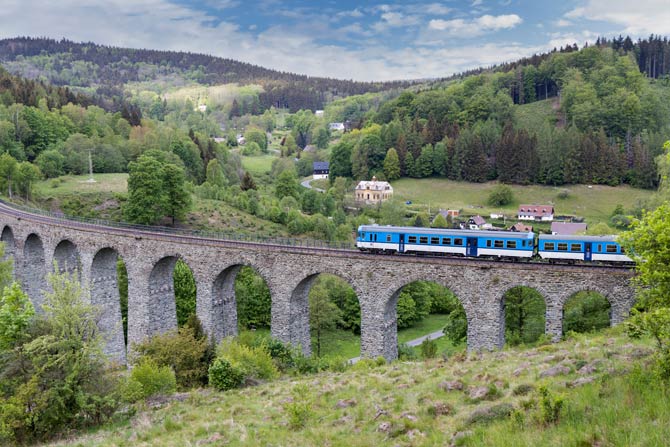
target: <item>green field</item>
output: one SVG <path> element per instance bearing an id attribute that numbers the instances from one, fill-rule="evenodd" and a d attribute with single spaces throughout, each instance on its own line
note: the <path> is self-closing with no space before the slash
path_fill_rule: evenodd
<path id="1" fill-rule="evenodd" d="M 95 183 L 88 183 L 89 175 L 67 176 L 63 176 L 56 179 L 49 179 L 35 183 L 34 192 L 35 195 L 43 198 L 52 197 L 56 197 L 69 194 L 88 194 L 111 193 L 126 193 L 128 173 L 114 173 L 112 174 L 94 174 Z"/>
<path id="2" fill-rule="evenodd" d="M 272 166 L 272 162 L 278 157 L 273 154 L 264 154 L 266 155 L 248 156 L 242 156 L 241 159 L 243 168 L 248 171 L 253 175 L 257 175 L 264 174 L 270 171 Z"/>
<path id="3" fill-rule="evenodd" d="M 503 212 L 511 221 L 516 219 L 516 213 L 519 204 L 554 204 L 556 215 L 571 215 L 584 217 L 588 223 L 606 222 L 619 203 L 627 210 L 632 209 L 652 195 L 653 191 L 632 188 L 628 186 L 613 187 L 600 185 L 568 185 L 557 187 L 534 185 L 523 186 L 511 185 L 514 195 L 514 204 L 502 207 L 491 207 L 487 205 L 488 196 L 496 184 L 491 182 L 478 184 L 431 178 L 427 179 L 407 179 L 403 178 L 392 183 L 395 197 L 403 201 L 409 200 L 413 202 L 412 208 L 423 211 L 429 208 L 434 215 L 439 209 L 459 209 L 466 215 L 479 214 L 486 218 L 493 212 Z M 562 191 L 568 191 L 567 199 L 558 198 Z"/>

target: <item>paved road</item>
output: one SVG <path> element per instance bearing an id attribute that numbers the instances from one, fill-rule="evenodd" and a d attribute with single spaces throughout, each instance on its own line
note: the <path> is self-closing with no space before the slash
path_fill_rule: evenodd
<path id="1" fill-rule="evenodd" d="M 443 330 L 440 330 L 429 334 L 409 341 L 404 343 L 411 347 L 418 346 L 426 340 L 433 340 L 444 336 Z M 348 360 L 348 364 L 353 364 L 359 361 L 361 357 L 356 357 Z"/>
<path id="2" fill-rule="evenodd" d="M 325 190 L 311 186 L 311 181 L 314 179 L 307 179 L 302 182 L 301 181 L 301 186 L 302 186 L 309 189 L 314 189 L 315 191 L 323 193 Z"/>

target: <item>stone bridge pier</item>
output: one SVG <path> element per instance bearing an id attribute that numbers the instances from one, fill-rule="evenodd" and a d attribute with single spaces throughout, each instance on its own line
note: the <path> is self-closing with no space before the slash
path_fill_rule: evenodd
<path id="1" fill-rule="evenodd" d="M 242 266 L 250 266 L 264 279 L 271 292 L 271 336 L 299 347 L 307 354 L 311 353 L 308 294 L 319 274 L 333 274 L 346 281 L 356 293 L 361 307 L 361 354 L 365 357 L 382 356 L 390 360 L 397 357 L 397 304 L 401 289 L 414 281 L 431 281 L 449 288 L 464 306 L 467 322 L 467 347 L 471 351 L 500 349 L 505 337 L 504 296 L 512 287 L 525 286 L 536 290 L 543 296 L 546 306 L 546 332 L 554 341 L 562 336 L 563 309 L 567 300 L 579 291 L 591 290 L 602 294 L 611 303 L 611 324 L 621 323 L 634 303 L 634 291 L 630 284 L 633 273 L 626 269 L 597 266 L 568 266 L 526 263 L 499 263 L 491 261 L 444 258 L 425 258 L 363 254 L 353 250 L 335 250 L 228 241 L 154 232 L 149 229 L 140 231 L 39 216 L 0 204 L 0 231 L 6 254 L 14 259 L 15 275 L 39 311 L 43 303 L 47 273 L 53 270 L 55 260 L 59 270 L 76 272 L 90 291 L 90 301 L 100 309 L 99 327 L 106 340 L 106 352 L 115 360 L 124 363 L 130 346 L 155 334 L 168 331 L 177 327 L 173 279 L 174 266 L 180 258 L 191 268 L 196 284 L 196 312 L 207 332 L 216 340 L 237 334 L 238 318 L 234 282 Z M 117 259 L 123 259 L 128 275 L 127 344 L 123 336 L 117 268 Z"/>

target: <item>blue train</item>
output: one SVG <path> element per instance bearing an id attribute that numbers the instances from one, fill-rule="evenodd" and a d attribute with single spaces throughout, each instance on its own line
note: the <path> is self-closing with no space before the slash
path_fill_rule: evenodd
<path id="1" fill-rule="evenodd" d="M 532 232 L 490 231 L 443 229 L 370 225 L 361 225 L 358 230 L 356 245 L 359 250 L 376 253 L 395 253 L 449 255 L 468 257 L 521 259 L 540 258 L 554 262 L 597 261 L 616 263 L 629 263 L 633 262 L 624 252 L 613 236 L 575 236 L 541 235 L 537 236 Z"/>

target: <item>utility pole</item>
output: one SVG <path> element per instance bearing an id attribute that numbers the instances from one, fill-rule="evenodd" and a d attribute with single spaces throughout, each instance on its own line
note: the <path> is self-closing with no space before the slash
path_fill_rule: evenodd
<path id="1" fill-rule="evenodd" d="M 89 172 L 89 179 L 86 181 L 89 183 L 94 183 L 97 181 L 93 178 L 93 174 L 92 155 L 92 151 L 90 148 L 88 152 Z"/>

